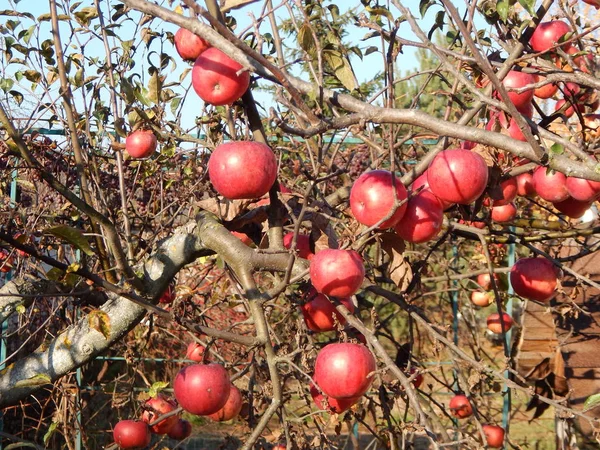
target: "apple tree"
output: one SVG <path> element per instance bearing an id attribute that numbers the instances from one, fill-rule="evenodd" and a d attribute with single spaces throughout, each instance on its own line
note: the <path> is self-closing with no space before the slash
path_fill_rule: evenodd
<path id="1" fill-rule="evenodd" d="M 2 196 L 0 309 L 2 320 L 0 388 L 4 440 L 31 447 L 157 447 L 210 432 L 224 433 L 220 448 L 340 448 L 340 434 L 356 449 L 371 443 L 382 448 L 519 448 L 532 440 L 529 430 L 510 429 L 509 413 L 528 402 L 535 418 L 554 413 L 558 448 L 574 448 L 571 425 L 578 426 L 580 439 L 596 440 L 599 399 L 590 376 L 587 383 L 570 381 L 555 329 L 572 327 L 562 343 L 568 345 L 580 318 L 600 319 L 589 300 L 599 293 L 597 248 L 600 166 L 595 158 L 599 125 L 596 71 L 598 2 L 399 0 L 324 1 L 188 0 L 102 0 L 32 2 L 8 0 L 1 14 L 0 104 Z M 557 345 L 526 364 L 523 344 L 530 339 Z M 527 317 L 544 317 L 544 327 L 530 327 Z"/>

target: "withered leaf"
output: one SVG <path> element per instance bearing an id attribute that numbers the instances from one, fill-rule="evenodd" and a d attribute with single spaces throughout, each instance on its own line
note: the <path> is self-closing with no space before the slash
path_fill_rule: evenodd
<path id="1" fill-rule="evenodd" d="M 395 233 L 391 232 L 380 234 L 381 249 L 390 257 L 389 269 L 388 270 L 390 279 L 398 286 L 401 291 L 405 291 L 408 287 L 413 277 L 412 269 L 406 258 L 404 257 L 405 245 L 404 241 Z"/>

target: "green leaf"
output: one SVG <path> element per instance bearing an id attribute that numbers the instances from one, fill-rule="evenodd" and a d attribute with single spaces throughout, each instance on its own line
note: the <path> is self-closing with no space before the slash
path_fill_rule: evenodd
<path id="1" fill-rule="evenodd" d="M 148 86 L 148 93 L 147 98 L 152 102 L 156 104 L 160 102 L 160 94 L 162 90 L 162 85 L 163 77 L 160 76 L 159 71 L 155 68 L 151 68 L 152 74 Z"/>
<path id="2" fill-rule="evenodd" d="M 351 91 L 358 88 L 358 82 L 348 59 L 337 50 L 323 50 L 323 57 L 325 61 L 331 68 L 340 82 L 342 83 L 345 88 Z"/>
<path id="3" fill-rule="evenodd" d="M 15 81 L 9 78 L 1 78 L 0 81 L 0 89 L 2 89 L 5 93 L 9 91 L 13 86 Z"/>
<path id="4" fill-rule="evenodd" d="M 535 10 L 535 0 L 518 0 L 518 1 L 523 7 L 531 16 L 536 17 Z"/>
<path id="5" fill-rule="evenodd" d="M 84 26 L 88 26 L 92 19 L 98 17 L 98 12 L 95 7 L 86 7 L 73 14 L 76 18 L 80 25 Z"/>
<path id="6" fill-rule="evenodd" d="M 79 88 L 80 87 L 83 85 L 84 73 L 84 72 L 83 68 L 79 68 L 76 73 L 74 77 L 74 83 L 75 87 Z"/>
<path id="7" fill-rule="evenodd" d="M 26 307 L 22 304 L 18 304 L 15 309 L 18 314 L 24 314 L 26 311 Z"/>
<path id="8" fill-rule="evenodd" d="M 110 335 L 110 318 L 107 313 L 101 310 L 93 310 L 88 316 L 88 324 L 90 328 L 94 329 L 102 334 L 106 338 L 104 339 L 109 339 Z"/>
<path id="9" fill-rule="evenodd" d="M 550 150 L 553 155 L 561 155 L 564 153 L 564 149 L 563 145 L 559 144 L 560 143 L 556 143 L 551 146 Z"/>
<path id="10" fill-rule="evenodd" d="M 57 428 L 59 424 L 59 423 L 56 422 L 52 422 L 48 429 L 48 430 L 43 437 L 43 441 L 45 445 L 47 445 L 49 440 L 52 436 Z"/>
<path id="11" fill-rule="evenodd" d="M 510 6 L 508 0 L 499 0 L 496 6 L 496 10 L 500 18 L 503 22 L 507 21 L 510 8 Z"/>
<path id="12" fill-rule="evenodd" d="M 30 378 L 16 382 L 14 386 L 18 388 L 21 387 L 31 387 L 40 386 L 51 383 L 51 379 L 48 375 L 44 374 L 39 374 Z"/>
<path id="13" fill-rule="evenodd" d="M 158 382 L 154 382 L 148 392 L 148 395 L 153 398 L 157 396 L 160 392 L 161 391 L 168 387 L 170 383 L 169 382 L 161 381 L 156 381 Z"/>
<path id="14" fill-rule="evenodd" d="M 176 97 L 172 99 L 171 104 L 171 112 L 175 115 L 178 108 L 181 103 L 182 99 L 181 97 Z"/>
<path id="15" fill-rule="evenodd" d="M 45 230 L 46 232 L 51 234 L 61 239 L 65 240 L 74 246 L 82 251 L 89 256 L 95 255 L 90 246 L 88 239 L 83 235 L 81 231 L 75 228 L 64 225 L 59 225 Z"/>
<path id="16" fill-rule="evenodd" d="M 302 49 L 310 55 L 314 54 L 316 46 L 311 29 L 310 25 L 304 24 L 300 29 L 298 35 L 298 43 Z"/>
<path id="17" fill-rule="evenodd" d="M 599 406 L 600 406 L 600 393 L 598 393 L 590 396 L 585 400 L 583 408 L 583 412 L 586 412 Z"/>

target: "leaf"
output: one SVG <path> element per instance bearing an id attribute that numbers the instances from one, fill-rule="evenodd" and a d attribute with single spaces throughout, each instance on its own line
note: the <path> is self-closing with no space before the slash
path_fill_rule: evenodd
<path id="1" fill-rule="evenodd" d="M 109 339 L 110 335 L 110 318 L 107 313 L 101 310 L 93 310 L 88 316 L 88 324 L 90 328 L 94 329 L 102 334 L 106 338 L 104 339 Z"/>
<path id="2" fill-rule="evenodd" d="M 252 201 L 250 200 L 230 200 L 224 199 L 220 200 L 216 198 L 209 198 L 211 199 L 201 200 L 197 203 L 199 207 L 216 215 L 222 220 L 229 221 L 235 218 L 242 211 L 246 209 Z"/>
<path id="3" fill-rule="evenodd" d="M 30 69 L 23 72 L 22 73 L 23 76 L 28 80 L 32 82 L 37 83 L 41 80 L 42 74 L 34 70 Z"/>
<path id="4" fill-rule="evenodd" d="M 9 93 L 13 98 L 19 107 L 22 103 L 24 98 L 22 94 L 18 91 L 13 90 L 9 91 Z"/>
<path id="5" fill-rule="evenodd" d="M 224 6 L 223 4 L 220 9 L 224 13 L 230 10 L 240 8 L 249 4 L 254 3 L 259 0 L 225 0 Z"/>
<path id="6" fill-rule="evenodd" d="M 51 379 L 48 375 L 44 374 L 39 374 L 25 380 L 21 380 L 16 382 L 14 386 L 18 388 L 23 387 L 32 387 L 45 385 L 51 383 Z"/>
<path id="7" fill-rule="evenodd" d="M 84 26 L 88 26 L 91 20 L 92 19 L 98 17 L 98 12 L 95 7 L 86 7 L 73 14 L 76 18 L 80 25 Z"/>
<path id="8" fill-rule="evenodd" d="M 531 16 L 536 17 L 535 10 L 535 0 L 518 0 L 518 1 L 523 7 Z"/>
<path id="9" fill-rule="evenodd" d="M 182 100 L 182 98 L 180 97 L 176 97 L 172 99 L 171 104 L 171 112 L 175 115 L 178 108 Z"/>
<path id="10" fill-rule="evenodd" d="M 412 268 L 404 256 L 405 244 L 403 240 L 399 238 L 396 233 L 388 232 L 381 235 L 381 249 L 390 257 L 389 270 L 389 278 L 399 287 L 401 291 L 405 291 L 408 287 L 413 277 Z"/>
<path id="11" fill-rule="evenodd" d="M 550 150 L 553 155 L 561 155 L 564 153 L 564 149 L 563 145 L 559 144 L 560 143 L 556 143 L 551 146 Z"/>
<path id="12" fill-rule="evenodd" d="M 90 246 L 88 239 L 83 235 L 81 231 L 75 228 L 64 225 L 59 225 L 45 230 L 46 232 L 51 234 L 61 239 L 65 240 L 79 249 L 89 256 L 95 255 Z"/>
<path id="13" fill-rule="evenodd" d="M 148 93 L 147 98 L 152 102 L 156 104 L 160 102 L 160 95 L 162 88 L 163 77 L 161 77 L 158 70 L 154 69 L 151 71 L 153 72 L 148 85 Z"/>
<path id="14" fill-rule="evenodd" d="M 75 263 L 71 263 L 67 268 L 66 272 L 67 274 L 71 273 L 75 273 L 81 268 L 81 264 L 74 262 Z"/>
<path id="15" fill-rule="evenodd" d="M 149 390 L 148 395 L 153 398 L 157 396 L 161 391 L 168 387 L 170 383 L 168 382 L 162 381 L 158 381 L 153 383 Z"/>
<path id="16" fill-rule="evenodd" d="M 43 437 L 43 441 L 45 445 L 47 445 L 49 440 L 52 436 L 57 428 L 59 424 L 60 423 L 54 422 L 52 422 L 49 427 L 48 430 Z"/>
<path id="17" fill-rule="evenodd" d="M 507 0 L 499 0 L 496 6 L 496 10 L 500 18 L 503 22 L 507 21 L 510 8 L 509 1 Z"/>
<path id="18" fill-rule="evenodd" d="M 2 89 L 5 93 L 9 91 L 14 85 L 14 80 L 13 80 L 9 78 L 1 78 L 0 81 L 0 89 Z"/>
<path id="19" fill-rule="evenodd" d="M 358 88 L 358 82 L 348 59 L 337 50 L 324 50 L 323 55 L 324 59 L 334 72 L 339 81 L 342 83 L 345 88 L 351 91 Z"/>
<path id="20" fill-rule="evenodd" d="M 298 33 L 298 43 L 303 50 L 309 54 L 313 55 L 316 47 L 310 25 L 304 24 L 300 29 Z"/>
<path id="21" fill-rule="evenodd" d="M 598 393 L 590 396 L 585 400 L 583 408 L 583 412 L 586 412 L 600 406 L 600 393 Z"/>

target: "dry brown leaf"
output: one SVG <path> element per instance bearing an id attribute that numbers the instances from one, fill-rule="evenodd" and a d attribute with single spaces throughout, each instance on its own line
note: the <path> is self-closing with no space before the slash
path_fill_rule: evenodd
<path id="1" fill-rule="evenodd" d="M 259 0 L 221 0 L 220 3 L 220 8 L 223 13 L 224 13 L 233 9 L 235 9 L 240 8 L 249 4 L 257 2 Z"/>
<path id="2" fill-rule="evenodd" d="M 219 217 L 220 220 L 227 221 L 232 220 L 239 215 L 241 211 L 248 209 L 246 208 L 253 202 L 250 200 L 230 200 L 219 198 L 210 198 L 205 200 L 201 200 L 197 203 L 199 207 L 214 214 Z"/>
<path id="3" fill-rule="evenodd" d="M 405 291 L 408 287 L 413 277 L 412 269 L 406 258 L 404 257 L 405 245 L 404 241 L 396 234 L 391 232 L 381 234 L 380 237 L 382 250 L 390 256 L 389 271 L 389 278 L 398 286 L 401 291 Z"/>
<path id="4" fill-rule="evenodd" d="M 328 218 L 321 214 L 315 213 L 312 218 L 312 224 L 311 237 L 315 244 L 315 253 L 321 250 L 329 248 L 333 249 L 337 249 L 339 246 L 337 233 L 335 231 Z"/>

